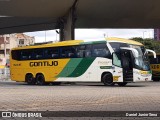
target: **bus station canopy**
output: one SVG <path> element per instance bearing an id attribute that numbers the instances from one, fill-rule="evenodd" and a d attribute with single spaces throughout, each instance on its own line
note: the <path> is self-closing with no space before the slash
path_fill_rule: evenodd
<path id="1" fill-rule="evenodd" d="M 77 1 L 75 14 L 76 18 L 75 28 L 160 28 L 160 9 L 159 4 L 160 6 L 160 0 L 0 0 L 0 34 L 6 34 L 20 32 L 25 32 L 45 30 L 55 29 L 59 28 L 58 22 L 61 18 L 66 16 L 73 4 Z"/>

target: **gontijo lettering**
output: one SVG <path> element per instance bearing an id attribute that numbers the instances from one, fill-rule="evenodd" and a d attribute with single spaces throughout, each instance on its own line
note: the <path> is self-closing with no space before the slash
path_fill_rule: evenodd
<path id="1" fill-rule="evenodd" d="M 50 61 L 52 62 L 46 61 L 41 61 L 39 62 L 31 62 L 29 63 L 30 67 L 34 67 L 43 66 L 58 66 L 58 61 Z"/>

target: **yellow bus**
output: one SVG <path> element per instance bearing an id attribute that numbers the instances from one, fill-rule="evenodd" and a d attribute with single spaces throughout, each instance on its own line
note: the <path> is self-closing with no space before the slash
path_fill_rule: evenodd
<path id="1" fill-rule="evenodd" d="M 6 64 L 6 62 L 5 58 L 0 58 L 0 69 L 4 69 Z"/>
<path id="2" fill-rule="evenodd" d="M 146 50 L 142 44 L 135 41 L 123 39 L 113 38 L 100 41 L 94 41 L 86 42 L 82 40 L 75 40 L 60 42 L 49 44 L 33 46 L 28 46 L 17 48 L 12 49 L 10 61 L 11 79 L 18 82 L 26 82 L 29 84 L 34 84 L 41 85 L 52 82 L 56 84 L 60 84 L 62 82 L 102 82 L 106 85 L 111 86 L 116 83 L 120 86 L 125 86 L 127 83 L 132 82 L 146 81 L 151 80 L 151 74 L 149 64 L 147 59 L 145 59 L 146 55 Z"/>
<path id="3" fill-rule="evenodd" d="M 160 53 L 155 54 L 157 55 L 156 60 L 151 53 L 151 55 L 149 55 L 150 61 L 150 65 L 152 72 L 152 77 L 153 81 L 159 81 L 160 79 Z"/>

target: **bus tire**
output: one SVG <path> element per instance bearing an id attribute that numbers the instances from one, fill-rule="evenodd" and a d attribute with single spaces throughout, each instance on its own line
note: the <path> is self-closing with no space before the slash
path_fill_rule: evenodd
<path id="1" fill-rule="evenodd" d="M 45 79 L 43 74 L 37 74 L 36 77 L 36 81 L 37 85 L 45 85 Z"/>
<path id="2" fill-rule="evenodd" d="M 126 86 L 127 84 L 127 82 L 121 82 L 116 84 L 120 85 L 118 86 Z"/>
<path id="3" fill-rule="evenodd" d="M 114 86 L 115 83 L 113 81 L 113 77 L 111 73 L 107 73 L 102 76 L 102 81 L 105 86 Z"/>
<path id="4" fill-rule="evenodd" d="M 28 85 L 35 85 L 36 83 L 35 78 L 34 80 L 33 74 L 29 73 L 30 74 L 26 74 L 25 78 L 25 82 L 26 81 Z"/>

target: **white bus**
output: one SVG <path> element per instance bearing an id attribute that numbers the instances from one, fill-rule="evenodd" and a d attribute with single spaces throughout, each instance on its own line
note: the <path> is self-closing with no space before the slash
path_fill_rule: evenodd
<path id="1" fill-rule="evenodd" d="M 123 86 L 129 82 L 147 81 L 152 79 L 151 73 L 150 66 L 148 56 L 148 52 L 151 52 L 156 58 L 156 54 L 153 50 L 145 49 L 145 47 L 141 43 L 131 40 L 124 39 L 118 38 L 108 38 L 106 39 L 109 47 L 110 46 L 111 46 L 113 54 L 112 57 L 113 55 L 113 75 L 116 74 L 114 75 L 120 76 L 118 81 L 122 81 L 123 82 L 118 84 Z"/>
<path id="2" fill-rule="evenodd" d="M 42 85 L 51 82 L 55 84 L 59 84 L 62 82 L 102 82 L 106 85 L 111 86 L 116 83 L 120 86 L 125 86 L 129 82 L 134 82 L 151 80 L 151 74 L 147 57 L 146 51 L 143 45 L 140 43 L 130 40 L 112 38 L 107 40 L 86 42 L 82 40 L 76 40 L 60 42 L 50 44 L 33 46 L 29 46 L 17 48 L 12 49 L 10 61 L 11 79 L 18 82 L 26 82 L 29 84 L 35 84 Z"/>

